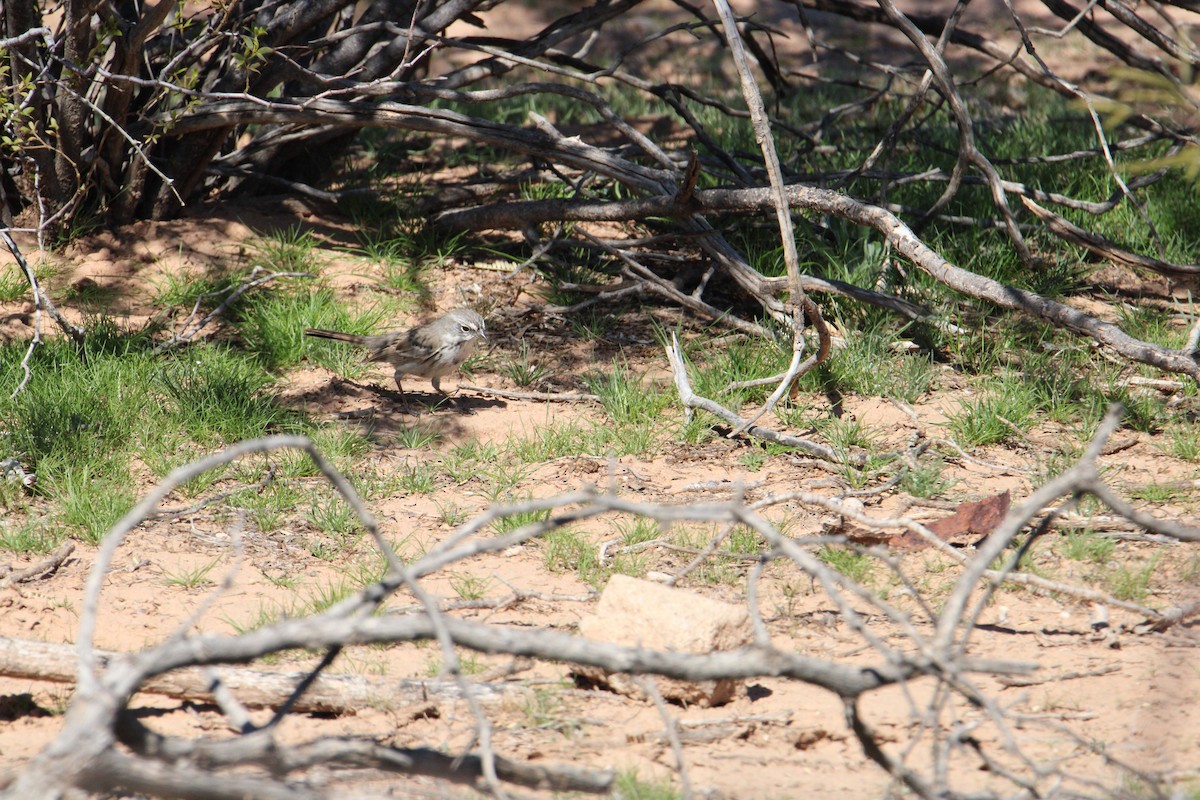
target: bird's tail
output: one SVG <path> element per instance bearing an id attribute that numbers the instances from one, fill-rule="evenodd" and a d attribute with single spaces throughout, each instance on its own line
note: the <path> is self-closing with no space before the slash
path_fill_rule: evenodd
<path id="1" fill-rule="evenodd" d="M 368 344 L 368 337 L 330 330 L 309 328 L 305 330 L 305 335 L 316 338 L 328 339 L 338 341 L 359 345 L 364 345 Z"/>

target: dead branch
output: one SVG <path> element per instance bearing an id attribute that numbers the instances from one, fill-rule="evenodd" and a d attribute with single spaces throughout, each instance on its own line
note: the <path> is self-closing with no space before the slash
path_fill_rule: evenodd
<path id="1" fill-rule="evenodd" d="M 510 399 L 557 402 L 600 402 L 599 396 L 586 393 L 562 392 L 528 392 L 484 387 L 472 384 L 460 383 L 458 387 L 460 391 L 472 391 L 487 395 Z"/>
<path id="2" fill-rule="evenodd" d="M 1132 268 L 1148 270 L 1159 274 L 1178 277 L 1200 275 L 1200 265 L 1184 265 L 1174 264 L 1127 250 L 1111 240 L 1075 225 L 1059 215 L 1052 212 L 1026 197 L 1020 197 L 1024 205 L 1046 223 L 1049 230 L 1065 241 L 1083 247 L 1101 257 Z"/>
<path id="3" fill-rule="evenodd" d="M 461 699 L 461 691 L 455 682 L 443 680 L 377 680 L 351 674 L 332 674 L 325 672 L 318 677 L 292 707 L 296 712 L 352 714 L 364 708 L 399 707 L 431 702 L 438 703 Z M 279 672 L 223 666 L 212 675 L 199 667 L 179 669 L 147 680 L 139 686 L 139 691 L 203 703 L 211 703 L 219 687 L 234 694 L 243 705 L 253 708 L 277 707 L 283 704 L 307 672 Z M 0 637 L 0 676 L 57 683 L 74 684 L 76 680 L 76 657 L 72 645 Z M 484 686 L 479 696 L 485 702 L 497 702 L 507 694 L 502 686 Z M 96 653 L 102 667 L 115 663 L 125 654 L 102 650 Z"/>
<path id="4" fill-rule="evenodd" d="M 27 582 L 44 578 L 53 575 L 73 552 L 75 547 L 74 543 L 68 540 L 63 542 L 57 549 L 46 558 L 39 562 L 21 570 L 8 571 L 12 569 L 6 566 L 0 573 L 0 589 L 14 583 Z"/>
<path id="5" fill-rule="evenodd" d="M 673 334 L 671 345 L 666 348 L 667 356 L 673 371 L 676 388 L 686 410 L 697 409 L 706 411 L 729 423 L 737 430 L 764 440 L 797 448 L 807 453 L 834 463 L 848 463 L 862 465 L 866 458 L 852 454 L 840 455 L 828 447 L 808 440 L 784 434 L 762 427 L 742 418 L 730 410 L 712 400 L 696 395 L 692 389 L 678 341 Z"/>
<path id="6" fill-rule="evenodd" d="M 955 291 L 1050 322 L 1076 334 L 1092 338 L 1128 359 L 1200 380 L 1200 357 L 1192 352 L 1171 349 L 1132 338 L 1115 325 L 1029 291 L 1018 289 L 953 265 L 922 242 L 898 217 L 883 209 L 828 190 L 794 185 L 786 187 L 789 205 L 835 215 L 882 232 L 889 244 L 924 272 Z M 650 197 L 628 202 L 583 204 L 582 217 L 616 219 L 643 218 L 649 216 L 680 216 L 706 212 L 766 210 L 772 206 L 768 189 L 712 190 L 696 192 L 694 208 L 679 208 L 671 196 Z M 561 215 L 570 207 L 572 215 L 576 210 L 570 201 L 535 201 L 527 204 L 515 203 L 444 213 L 438 221 L 453 226 L 504 227 L 519 220 L 530 221 L 550 212 Z"/>

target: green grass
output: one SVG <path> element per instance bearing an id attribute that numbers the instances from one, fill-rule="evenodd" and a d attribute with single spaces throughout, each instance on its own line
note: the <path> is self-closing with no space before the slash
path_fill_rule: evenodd
<path id="1" fill-rule="evenodd" d="M 61 544 L 61 531 L 47 529 L 45 520 L 27 519 L 7 521 L 0 523 L 0 550 L 17 553 L 34 554 L 42 554 L 49 553 Z"/>
<path id="2" fill-rule="evenodd" d="M 545 567 L 553 573 L 573 572 L 584 582 L 599 589 L 608 576 L 599 561 L 598 550 L 579 530 L 569 527 L 563 527 L 549 532 L 538 540 L 538 546 L 541 548 Z"/>
<path id="3" fill-rule="evenodd" d="M 46 493 L 56 499 L 59 506 L 58 519 L 87 543 L 98 544 L 108 530 L 131 509 L 136 500 L 126 469 L 121 465 L 114 464 L 107 467 L 89 463 L 78 469 L 65 469 L 47 479 Z"/>
<path id="4" fill-rule="evenodd" d="M 161 308 L 183 307 L 186 316 L 199 301 L 200 312 L 211 311 L 223 302 L 231 291 L 243 283 L 251 271 L 250 266 L 229 262 L 221 262 L 200 271 L 171 272 L 160 279 L 155 286 L 152 300 L 155 306 Z"/>
<path id="5" fill-rule="evenodd" d="M 1147 562 L 1140 566 L 1136 567 L 1124 564 L 1118 565 L 1105 576 L 1105 582 L 1112 593 L 1117 599 L 1140 603 L 1144 601 L 1149 591 L 1149 585 L 1161 558 L 1161 552 L 1150 558 Z"/>
<path id="6" fill-rule="evenodd" d="M 1058 549 L 1064 557 L 1076 561 L 1086 562 L 1101 565 L 1107 564 L 1115 553 L 1116 543 L 1112 538 L 1103 536 L 1089 530 L 1069 531 L 1064 533 Z"/>
<path id="7" fill-rule="evenodd" d="M 957 482 L 943 478 L 945 462 L 935 457 L 918 462 L 915 467 L 908 469 L 902 477 L 900 486 L 906 492 L 915 497 L 931 498 L 936 497 L 948 491 Z"/>
<path id="8" fill-rule="evenodd" d="M 191 349 L 177 354 L 160 368 L 160 379 L 172 416 L 194 441 L 207 446 L 213 446 L 261 436 L 268 432 L 276 432 L 303 427 L 302 416 L 284 407 L 265 390 L 274 382 L 255 359 L 222 346 L 217 345 Z"/>
<path id="9" fill-rule="evenodd" d="M 1029 428 L 1034 423 L 1036 408 L 1036 399 L 1027 385 L 1012 380 L 1004 382 L 996 389 L 975 400 L 964 402 L 959 411 L 949 415 L 949 428 L 956 442 L 964 448 L 996 444 L 1010 440 Z"/>
<path id="10" fill-rule="evenodd" d="M 816 554 L 818 558 L 830 567 L 858 584 L 867 584 L 873 572 L 873 560 L 870 556 L 845 547 L 833 546 L 825 546 L 818 550 Z"/>
<path id="11" fill-rule="evenodd" d="M 668 781 L 647 781 L 641 780 L 635 771 L 621 772 L 616 778 L 616 795 L 624 800 L 678 800 L 683 795 Z"/>
<path id="12" fill-rule="evenodd" d="M 449 577 L 451 587 L 458 597 L 464 600 L 478 600 L 485 596 L 492 582 L 490 579 L 465 573 L 452 573 Z"/>
<path id="13" fill-rule="evenodd" d="M 1190 420 L 1169 427 L 1167 434 L 1169 442 L 1166 448 L 1169 453 L 1179 459 L 1194 463 L 1200 463 L 1200 427 Z"/>
<path id="14" fill-rule="evenodd" d="M 628 365 L 619 365 L 610 372 L 591 374 L 586 380 L 589 390 L 598 396 L 612 426 L 596 425 L 589 430 L 583 442 L 587 452 L 596 454 L 611 451 L 618 455 L 651 455 L 658 451 L 664 439 L 677 425 L 666 412 L 674 397 L 662 388 L 650 385 L 631 371 Z"/>
<path id="15" fill-rule="evenodd" d="M 912 403 L 928 392 L 933 385 L 934 373 L 929 355 L 900 354 L 891 346 L 899 340 L 898 331 L 891 331 L 881 324 L 876 327 L 854 331 L 844 348 L 834 350 L 828 359 L 803 377 L 799 384 L 802 389 L 867 396 L 890 397 Z"/>
<path id="16" fill-rule="evenodd" d="M 493 522 L 493 528 L 497 535 L 509 533 L 522 527 L 547 520 L 551 514 L 549 509 L 518 512 L 508 514 Z"/>
<path id="17" fill-rule="evenodd" d="M 252 242 L 251 247 L 256 265 L 278 272 L 306 272 L 315 271 L 318 267 L 314 259 L 314 251 L 318 243 L 315 234 L 309 230 L 296 225 L 269 233 Z"/>
<path id="18" fill-rule="evenodd" d="M 182 569 L 175 571 L 164 570 L 164 584 L 171 586 L 177 586 L 187 589 L 195 589 L 213 585 L 213 581 L 208 577 L 213 568 L 219 563 L 220 557 L 206 564 L 192 569 Z"/>
<path id="19" fill-rule="evenodd" d="M 0 273 L 0 303 L 14 303 L 30 295 L 30 287 L 23 271 L 14 263 Z"/>
<path id="20" fill-rule="evenodd" d="M 522 339 L 517 356 L 508 360 L 499 366 L 497 371 L 511 380 L 519 387 L 531 387 L 540 382 L 546 375 L 546 370 L 531 359 L 527 343 Z"/>
<path id="21" fill-rule="evenodd" d="M 306 357 L 344 377 L 356 377 L 366 372 L 362 348 L 306 337 L 302 333 L 306 327 L 330 329 L 361 335 L 374 333 L 388 316 L 388 309 L 382 304 L 371 305 L 350 312 L 328 288 L 279 287 L 276 291 L 256 294 L 244 303 L 238 310 L 238 327 L 247 351 L 254 354 L 268 370 L 277 370 L 297 365 Z"/>

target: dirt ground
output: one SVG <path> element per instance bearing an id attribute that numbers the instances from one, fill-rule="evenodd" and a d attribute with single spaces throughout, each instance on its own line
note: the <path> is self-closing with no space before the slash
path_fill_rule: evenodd
<path id="1" fill-rule="evenodd" d="M 1018 722 L 1010 732 L 1027 754 L 1117 789 L 1130 780 L 1085 745 L 1103 742 L 1103 753 L 1140 771 L 1195 778 L 1200 748 L 1200 688 L 1194 627 L 1186 625 L 1161 633 L 1136 633 L 1140 616 L 1111 607 L 1108 629 L 1094 630 L 1095 606 L 1077 599 L 1006 588 L 986 610 L 974 640 L 973 654 L 1038 663 L 1035 685 L 1004 687 L 987 678 L 980 682 Z M 751 680 L 727 707 L 670 709 L 683 730 L 685 760 L 693 787 L 729 797 L 783 797 L 821 789 L 848 798 L 885 795 L 890 778 L 868 761 L 845 725 L 840 700 L 824 691 L 783 679 Z M 637 771 L 643 779 L 666 778 L 675 764 L 654 705 L 571 684 L 568 667 L 480 657 L 477 667 L 510 691 L 489 707 L 497 751 L 509 757 Z M 465 442 L 502 442 L 564 419 L 602 421 L 601 411 L 589 405 L 505 400 L 463 392 L 458 408 L 411 416 L 375 388 L 389 383 L 383 369 L 349 385 L 322 368 L 289 372 L 284 399 L 318 419 L 373 410 L 374 456 L 382 467 L 414 463 Z M 748 500 L 795 489 L 834 495 L 847 488 L 826 471 L 788 457 L 771 457 L 755 472 L 740 464 L 744 445 L 721 439 L 700 447 L 670 446 L 647 458 L 567 458 L 541 464 L 515 490 L 541 497 L 611 480 L 623 496 L 669 504 L 728 499 L 741 487 Z M 217 560 L 214 579 L 233 562 L 228 520 L 219 513 L 205 511 L 140 527 L 121 549 L 103 595 L 98 645 L 126 651 L 163 641 L 213 587 L 188 588 L 170 580 Z M 250 236 L 307 219 L 293 202 L 233 210 L 88 237 L 65 256 L 70 277 L 120 285 L 123 322 L 136 326 L 155 310 L 143 304 L 159 273 L 243 252 Z M 503 274 L 451 263 L 435 286 L 434 306 L 491 301 L 493 361 L 515 353 L 521 340 L 540 347 L 552 384 L 574 389 L 582 372 L 611 366 L 619 354 L 658 380 L 668 381 L 658 347 L 636 327 L 623 328 L 608 340 L 551 349 L 558 322 L 515 311 L 535 295 L 532 275 L 505 281 Z M 368 547 L 353 548 L 333 563 L 310 555 L 303 513 L 270 534 L 246 535 L 246 559 L 231 590 L 223 592 L 196 628 L 227 634 L 331 586 L 371 560 Z M 469 575 L 487 587 L 483 597 L 500 600 L 521 589 L 544 597 L 455 613 L 480 621 L 572 631 L 596 603 L 576 574 L 550 572 L 540 547 L 529 545 L 471 560 L 427 581 L 426 589 L 452 602 L 456 584 Z M 865 664 L 877 658 L 798 571 L 778 563 L 769 570 L 758 602 L 776 644 L 785 650 Z M 351 715 L 297 715 L 284 725 L 284 737 L 368 733 L 400 746 L 427 744 L 451 749 L 469 744 L 472 720 L 459 702 L 437 701 L 362 709 Z M 56 575 L 0 592 L 0 636 L 72 643 L 94 549 L 82 544 Z M 1011 491 L 1016 503 L 1032 490 L 1031 478 L 1066 434 L 1047 425 L 1017 446 L 975 452 L 982 463 L 950 459 L 945 477 L 956 482 L 944 499 L 952 503 Z M 0 767 L 13 770 L 47 744 L 59 728 L 70 685 L 0 678 Z M 1195 521 L 1200 504 L 1198 466 L 1166 456 L 1155 436 L 1121 431 L 1124 448 L 1101 461 L 1111 484 L 1126 489 L 1153 483 L 1184 487 L 1172 501 L 1153 506 L 1153 513 Z M 470 515 L 487 507 L 486 486 L 475 481 L 428 496 L 393 496 L 371 504 L 385 534 L 408 555 L 420 553 L 450 533 L 442 511 L 451 504 Z M 929 437 L 966 395 L 947 368 L 941 388 L 912 405 L 916 418 L 886 400 L 846 398 L 844 413 L 885 436 L 882 446 L 903 446 L 916 432 Z M 1200 548 L 1122 540 L 1112 559 L 1132 566 L 1165 552 L 1145 603 L 1160 610 L 1199 599 Z M 380 678 L 423 678 L 436 671 L 438 654 L 429 646 L 402 645 L 385 648 L 351 648 L 333 669 Z M 217 735 L 225 726 L 216 707 L 143 693 L 134 700 L 153 729 L 180 736 Z M 912 710 L 928 687 L 920 683 L 872 694 L 863 702 L 867 718 L 893 748 L 911 740 L 920 725 Z M 957 572 L 928 551 L 901 555 L 902 568 L 927 589 L 932 602 L 944 599 Z M 1061 581 L 1089 584 L 1088 566 L 1065 559 L 1049 544 L 1035 553 L 1034 567 Z M 685 581 L 687 589 L 743 604 L 748 563 L 722 581 Z M 395 442 L 396 430 L 417 423 L 442 433 L 433 449 L 407 450 Z M 828 516 L 798 505 L 790 508 L 793 536 L 827 530 Z M 392 787 L 402 794 L 438 791 L 430 781 L 392 777 L 359 788 Z M 648 552 L 650 571 L 674 572 L 691 556 L 657 548 Z M 983 747 L 998 746 L 998 732 L 973 709 L 961 709 Z M 905 511 L 900 495 L 863 498 L 869 514 L 891 517 Z M 992 786 L 996 778 L 979 763 L 964 772 L 965 785 Z M 901 632 L 878 616 L 869 618 L 875 634 L 899 643 Z M 302 655 L 284 655 L 267 669 L 298 669 L 312 660 Z M 472 381 L 499 388 L 512 385 L 499 373 L 480 373 Z M 913 507 L 906 512 L 925 520 L 948 515 L 947 509 Z M 615 534 L 600 524 L 587 531 L 596 547 Z M 348 273 L 331 281 L 350 293 L 361 280 Z M 331 237 L 341 236 L 339 225 L 308 217 Z M 283 575 L 296 579 L 289 589 L 272 580 Z M 37 559 L 4 559 L 19 568 Z M 653 311 L 668 322 L 673 311 Z"/>
<path id="2" fill-rule="evenodd" d="M 1037 663 L 1033 684 L 1007 686 L 984 676 L 977 687 L 1003 707 L 1011 724 L 1002 731 L 980 709 L 961 705 L 958 721 L 989 755 L 1013 745 L 1032 760 L 1022 769 L 1057 769 L 1093 782 L 1097 794 L 1144 791 L 1127 767 L 1190 793 L 1200 792 L 1200 633 L 1194 623 L 1146 633 L 1139 614 L 1109 606 L 1108 627 L 1096 626 L 1097 605 L 1077 598 L 1006 587 L 985 611 L 973 640 L 972 655 Z M 692 789 L 715 797 L 780 798 L 815 792 L 846 798 L 887 797 L 893 780 L 869 760 L 846 725 L 841 702 L 828 692 L 789 680 L 749 680 L 730 704 L 716 708 L 670 707 L 682 734 L 684 759 Z M 496 752 L 515 759 L 634 771 L 644 780 L 670 779 L 678 770 L 655 705 L 573 683 L 569 665 L 480 657 L 477 669 L 503 690 L 488 706 Z M 149 300 L 164 275 L 247 257 L 253 237 L 301 223 L 322 237 L 335 288 L 349 296 L 365 290 L 363 275 L 337 265 L 336 244 L 350 240 L 347 223 L 293 199 L 194 211 L 184 219 L 89 235 L 61 257 L 60 285 L 91 281 L 116 291 L 109 313 L 135 328 L 160 311 Z M 283 399 L 311 416 L 357 426 L 369 410 L 375 463 L 383 470 L 430 459 L 464 442 L 502 442 L 564 420 L 604 423 L 595 406 L 501 399 L 463 391 L 458 407 L 414 416 L 389 400 L 384 369 L 352 384 L 319 367 L 288 372 Z M 597 483 L 639 500 L 673 505 L 803 490 L 834 496 L 848 487 L 809 461 L 777 456 L 750 470 L 743 443 L 720 439 L 699 447 L 669 445 L 644 459 L 587 454 L 540 464 L 514 491 L 542 497 Z M 209 509 L 142 526 L 123 545 L 105 584 L 97 645 L 124 652 L 164 641 L 214 587 L 186 587 L 172 579 L 215 562 L 214 580 L 234 563 L 228 519 Z M 469 303 L 487 310 L 495 365 L 527 343 L 557 389 L 579 389 L 581 375 L 625 359 L 652 379 L 669 384 L 665 360 L 644 320 L 591 342 L 572 341 L 563 322 L 527 311 L 540 300 L 532 273 L 512 278 L 456 260 L 441 271 L 428 306 L 441 310 Z M 232 588 L 222 592 L 195 628 L 226 635 L 354 575 L 373 558 L 364 543 L 333 562 L 314 557 L 306 546 L 310 532 L 301 511 L 272 533 L 245 535 L 245 557 Z M 534 544 L 456 564 L 453 574 L 430 577 L 425 588 L 452 603 L 464 578 L 478 581 L 492 605 L 453 613 L 498 624 L 573 631 L 596 604 L 595 593 L 573 573 L 548 571 L 542 549 Z M 1011 491 L 1015 505 L 1031 492 L 1049 457 L 1066 446 L 1071 432 L 1046 424 L 1012 446 L 981 449 L 973 460 L 949 458 L 945 478 L 954 482 L 940 507 L 909 506 L 895 493 L 863 498 L 867 514 L 943 518 L 956 503 Z M 397 746 L 429 745 L 452 752 L 471 745 L 473 721 L 461 702 L 435 697 L 418 703 L 382 703 L 345 714 L 296 714 L 283 723 L 281 737 L 295 741 L 322 735 L 367 735 Z M 768 569 L 757 602 L 776 647 L 809 655 L 868 665 L 879 659 L 796 568 L 777 563 Z M 94 549 L 81 543 L 59 571 L 40 581 L 0 588 L 0 636 L 72 644 Z M 1122 449 L 1100 459 L 1108 482 L 1125 492 L 1152 483 L 1176 487 L 1172 500 L 1147 505 L 1153 513 L 1195 523 L 1200 517 L 1200 466 L 1167 455 L 1161 437 L 1121 430 Z M 0 774 L 18 769 L 56 736 L 71 692 L 70 684 L 0 677 Z M 475 481 L 428 496 L 392 496 L 370 503 L 385 535 L 412 557 L 449 535 L 447 507 L 472 515 L 488 507 L 486 487 Z M 847 397 L 843 413 L 882 435 L 880 447 L 902 447 L 915 435 L 932 436 L 970 392 L 946 366 L 935 390 L 905 410 L 886 400 Z M 1200 545 L 1149 542 L 1122 538 L 1106 569 L 1140 565 L 1163 553 L 1143 604 L 1161 610 L 1200 601 Z M 893 756 L 918 741 L 908 759 L 919 768 L 931 759 L 920 716 L 931 687 L 919 681 L 868 695 L 862 702 L 865 715 Z M 437 652 L 430 645 L 349 648 L 332 670 L 390 680 L 424 678 L 437 671 Z M 147 725 L 166 734 L 190 737 L 231 735 L 216 706 L 143 693 L 133 701 Z M 946 558 L 922 551 L 895 556 L 934 605 L 945 599 L 958 573 Z M 1063 582 L 1096 586 L 1097 566 L 1069 560 L 1054 546 L 1054 534 L 1035 552 L 1032 567 Z M 356 782 L 353 789 L 406 797 L 465 793 L 421 778 L 376 775 Z M 749 561 L 720 581 L 685 581 L 687 590 L 743 605 Z M 954 762 L 960 788 L 1015 790 L 981 759 Z M 793 503 L 789 533 L 798 537 L 830 529 L 828 514 Z M 440 433 L 439 444 L 414 451 L 396 443 L 397 431 L 416 423 Z M 19 340 L 30 335 L 28 307 L 3 308 L 0 337 Z M 660 548 L 647 550 L 648 570 L 671 574 L 691 556 Z M 899 645 L 903 632 L 879 616 L 867 616 L 873 634 Z M 282 654 L 265 668 L 294 671 L 314 662 L 303 654 Z M 515 388 L 502 373 L 484 370 L 470 379 L 483 386 Z M 598 523 L 586 531 L 595 546 L 614 538 L 614 528 Z M 330 770 L 309 776 L 316 785 L 336 784 L 340 774 Z M 39 557 L 0 557 L 19 570 Z M 677 321 L 673 311 L 649 312 L 668 326 Z M 517 589 L 539 596 L 503 603 Z M 919 614 L 913 621 L 927 635 L 932 626 Z M 390 606 L 400 609 L 413 601 L 401 595 Z M 871 588 L 891 591 L 882 574 Z"/>

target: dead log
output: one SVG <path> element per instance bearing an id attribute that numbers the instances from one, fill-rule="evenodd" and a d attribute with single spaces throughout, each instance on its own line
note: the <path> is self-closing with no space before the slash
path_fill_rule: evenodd
<path id="1" fill-rule="evenodd" d="M 394 708 L 427 703 L 451 701 L 462 697 L 458 686 L 453 680 L 383 680 L 354 675 L 322 673 L 294 705 L 295 711 L 352 714 L 363 708 Z M 307 672 L 280 672 L 222 666 L 218 668 L 185 668 L 151 678 L 142 684 L 138 690 L 185 700 L 208 703 L 215 702 L 214 693 L 219 683 L 223 689 L 234 693 L 242 704 L 249 707 L 276 707 L 285 703 Z M 52 643 L 0 637 L 0 677 L 71 683 L 76 681 L 77 655 L 75 645 Z M 505 694 L 503 689 L 488 685 L 473 686 L 474 695 L 483 702 L 498 699 Z M 121 652 L 97 651 L 98 660 L 105 664 L 122 657 Z"/>

